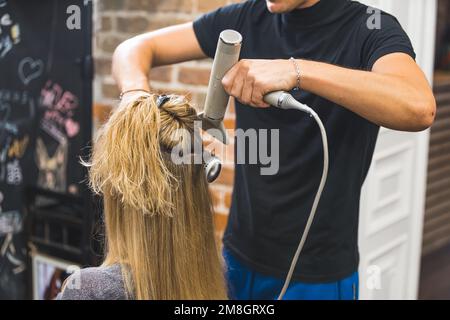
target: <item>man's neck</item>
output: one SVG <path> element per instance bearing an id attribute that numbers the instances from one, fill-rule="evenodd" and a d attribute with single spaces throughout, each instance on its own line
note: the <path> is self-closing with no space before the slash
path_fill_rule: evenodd
<path id="1" fill-rule="evenodd" d="M 321 0 L 308 0 L 304 2 L 304 3 L 297 7 L 297 9 L 302 9 L 310 7 L 318 3 Z"/>

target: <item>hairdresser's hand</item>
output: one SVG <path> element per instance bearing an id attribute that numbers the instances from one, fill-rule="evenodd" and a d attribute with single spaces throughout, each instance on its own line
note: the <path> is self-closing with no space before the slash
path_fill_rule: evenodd
<path id="1" fill-rule="evenodd" d="M 255 107 L 269 107 L 269 105 L 263 101 L 263 96 L 268 93 L 279 90 L 289 91 L 296 86 L 297 78 L 295 67 L 291 61 L 287 60 L 267 60 L 243 59 L 233 66 L 223 78 L 222 83 L 227 93 L 240 101 L 241 103 Z"/>

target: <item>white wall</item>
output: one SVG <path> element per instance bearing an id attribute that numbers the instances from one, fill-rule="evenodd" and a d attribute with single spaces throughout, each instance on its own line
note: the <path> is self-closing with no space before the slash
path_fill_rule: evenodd
<path id="1" fill-rule="evenodd" d="M 360 272 L 360 299 L 417 299 L 420 260 L 428 151 L 429 131 L 418 133 L 404 133 L 381 128 L 371 168 L 364 186 L 361 200 L 359 242 L 361 255 Z M 375 0 L 362 2 L 389 12 L 396 16 L 410 37 L 417 55 L 417 61 L 431 82 L 433 70 L 436 11 L 436 0 Z"/>

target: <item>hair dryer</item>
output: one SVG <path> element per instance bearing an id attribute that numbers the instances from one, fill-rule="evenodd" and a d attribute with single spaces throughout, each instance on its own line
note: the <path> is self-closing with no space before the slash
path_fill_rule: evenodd
<path id="1" fill-rule="evenodd" d="M 223 124 L 223 120 L 229 100 L 229 96 L 224 89 L 222 85 L 222 80 L 224 76 L 233 66 L 238 61 L 241 48 L 242 36 L 237 31 L 231 30 L 223 30 L 220 34 L 216 51 L 213 64 L 203 112 L 198 115 L 202 122 L 203 129 L 207 130 L 213 137 L 228 145 L 228 137 L 225 128 Z"/>

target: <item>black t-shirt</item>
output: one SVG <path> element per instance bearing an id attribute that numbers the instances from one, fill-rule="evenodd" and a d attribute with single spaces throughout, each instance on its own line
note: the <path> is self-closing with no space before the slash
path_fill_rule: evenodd
<path id="1" fill-rule="evenodd" d="M 315 121 L 302 112 L 272 108 L 263 109 L 253 108 L 236 102 L 236 129 L 279 129 L 279 172 L 275 175 L 261 175 L 259 164 L 236 164 L 234 188 L 228 225 L 223 240 L 226 248 L 246 265 L 261 273 L 281 278 L 285 277 L 306 223 L 322 173 L 323 155 L 320 132 Z M 268 11 L 264 0 L 252 0 L 241 3 L 233 4 L 203 15 L 194 22 L 194 31 L 202 49 L 210 58 L 214 56 L 219 34 L 223 29 L 235 29 L 244 36 L 240 59 L 287 59 L 292 57 L 324 62 L 350 68 L 370 71 L 374 63 L 381 57 L 389 53 L 400 52 L 415 56 L 410 40 L 395 18 L 381 11 L 379 28 L 373 28 L 377 22 L 377 13 L 357 2 L 342 0 L 322 0 L 314 6 L 284 14 L 273 14 Z M 359 260 L 357 240 L 358 236 L 358 217 L 361 188 L 370 165 L 379 129 L 376 125 L 339 105 L 311 93 L 291 91 L 295 98 L 313 108 L 323 121 L 328 134 L 330 162 L 328 179 L 312 226 L 294 274 L 294 280 L 306 282 L 327 282 L 341 279 L 357 271 Z"/>

